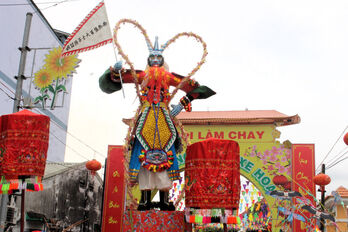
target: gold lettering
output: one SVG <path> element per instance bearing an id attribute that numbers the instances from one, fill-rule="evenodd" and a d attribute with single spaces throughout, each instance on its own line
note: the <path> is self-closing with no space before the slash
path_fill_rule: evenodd
<path id="1" fill-rule="evenodd" d="M 303 183 L 307 184 L 306 185 L 310 182 L 307 176 L 304 176 L 303 172 L 298 172 L 296 175 L 296 179 L 299 180 L 303 180 Z"/>
<path id="2" fill-rule="evenodd" d="M 109 204 L 109 208 L 119 208 L 119 205 L 116 201 L 115 203 L 112 201 L 110 201 Z"/>
<path id="3" fill-rule="evenodd" d="M 111 224 L 118 224 L 118 221 L 113 219 L 113 218 L 111 215 L 108 220 L 108 223 Z"/>
<path id="4" fill-rule="evenodd" d="M 302 166 L 302 164 L 307 164 L 308 162 L 308 160 L 302 159 L 301 156 L 301 152 L 299 152 L 299 162 Z"/>
<path id="5" fill-rule="evenodd" d="M 113 177 L 120 177 L 120 175 L 117 170 L 113 172 Z"/>

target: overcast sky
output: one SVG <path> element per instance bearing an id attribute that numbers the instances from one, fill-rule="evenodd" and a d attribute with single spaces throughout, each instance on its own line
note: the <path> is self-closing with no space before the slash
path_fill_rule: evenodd
<path id="1" fill-rule="evenodd" d="M 348 86 L 348 1 L 338 1 L 298 0 L 284 1 L 251 0 L 247 1 L 222 0 L 210 1 L 203 0 L 197 1 L 131 0 L 125 1 L 105 0 L 110 23 L 113 28 L 119 19 L 126 18 L 137 20 L 146 30 L 151 40 L 158 36 L 161 45 L 179 32 L 191 31 L 201 36 L 207 44 L 208 54 L 207 61 L 194 77 L 199 82 L 212 88 L 218 94 L 206 100 L 193 101 L 193 111 L 238 110 L 275 110 L 288 115 L 298 114 L 302 120 L 300 124 L 279 128 L 282 133 L 280 141 L 289 140 L 293 143 L 314 143 L 316 148 L 316 165 L 318 166 L 338 139 L 338 141 L 325 163 L 338 156 L 343 149 L 348 150 L 340 136 L 348 125 L 348 106 L 347 102 Z M 98 78 L 107 68 L 115 63 L 114 47 L 110 44 L 94 51 L 82 53 L 79 57 L 82 61 L 73 81 L 72 99 L 69 126 L 69 131 L 75 138 L 69 137 L 68 146 L 80 152 L 79 156 L 71 149 L 67 149 L 66 161 L 85 161 L 84 157 L 102 160 L 109 144 L 122 144 L 127 128 L 120 120 L 133 116 L 138 103 L 135 99 L 135 90 L 133 85 L 125 86 L 125 100 L 120 92 L 108 95 L 101 92 L 98 85 Z M 52 27 L 70 33 L 100 1 L 96 0 L 71 0 L 52 7 L 46 4 L 38 4 L 49 0 L 35 0 Z M 179 40 L 163 53 L 171 71 L 184 75 L 188 74 L 199 60 L 202 54 L 201 46 L 194 39 Z M 143 37 L 137 30 L 130 26 L 123 26 L 119 32 L 121 44 L 136 68 L 144 70 L 148 53 Z M 348 159 L 326 171 L 332 177 L 332 183 L 328 186 L 329 192 L 343 184 L 348 189 L 347 170 Z M 97 151 L 96 153 L 76 139 L 84 142 Z M 346 153 L 342 158 L 348 157 Z"/>

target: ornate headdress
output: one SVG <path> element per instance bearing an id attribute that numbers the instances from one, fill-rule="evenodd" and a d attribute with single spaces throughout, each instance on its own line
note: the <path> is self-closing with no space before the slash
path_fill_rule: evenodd
<path id="1" fill-rule="evenodd" d="M 205 61 L 205 59 L 208 53 L 206 49 L 206 44 L 201 37 L 191 32 L 185 32 L 177 34 L 173 38 L 169 40 L 159 48 L 158 43 L 158 37 L 157 37 L 153 47 L 151 42 L 144 28 L 140 24 L 133 20 L 129 19 L 121 19 L 116 25 L 114 32 L 114 42 L 119 52 L 119 53 L 130 67 L 134 80 L 138 97 L 140 100 L 140 95 L 139 86 L 136 73 L 133 65 L 130 61 L 128 57 L 123 51 L 117 39 L 117 33 L 120 28 L 121 24 L 129 23 L 132 24 L 138 28 L 144 36 L 150 53 L 150 55 L 160 54 L 161 55 L 164 50 L 171 44 L 176 41 L 179 37 L 185 36 L 190 37 L 194 37 L 197 41 L 201 43 L 203 47 L 203 54 L 200 61 L 196 66 L 181 82 L 174 90 L 171 95 L 171 99 L 173 98 L 177 91 L 181 88 L 183 84 L 187 81 L 199 70 L 201 66 Z"/>
<path id="2" fill-rule="evenodd" d="M 150 55 L 162 55 L 162 53 L 164 50 L 164 45 L 161 46 L 161 49 L 159 49 L 158 40 L 158 35 L 157 37 L 156 35 L 155 40 L 153 48 L 150 43 L 149 45 L 149 41 L 146 40 Z"/>

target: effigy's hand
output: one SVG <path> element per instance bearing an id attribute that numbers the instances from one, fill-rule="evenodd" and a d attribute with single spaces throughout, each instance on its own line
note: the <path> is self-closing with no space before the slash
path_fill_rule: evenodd
<path id="1" fill-rule="evenodd" d="M 173 117 L 177 116 L 184 108 L 184 106 L 180 103 L 176 105 L 171 105 L 172 109 L 170 113 Z"/>
<path id="2" fill-rule="evenodd" d="M 122 82 L 121 81 L 121 76 L 120 71 L 122 68 L 122 61 L 118 61 L 118 63 L 117 61 L 113 67 L 113 71 L 111 67 L 110 68 L 112 73 L 111 77 L 110 75 L 112 81 L 118 83 Z"/>
<path id="3" fill-rule="evenodd" d="M 114 70 L 117 72 L 122 69 L 122 61 L 117 61 L 119 62 L 116 62 L 114 66 Z"/>

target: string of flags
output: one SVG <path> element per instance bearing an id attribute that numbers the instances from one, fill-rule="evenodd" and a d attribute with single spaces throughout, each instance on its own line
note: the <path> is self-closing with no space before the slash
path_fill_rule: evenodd
<path id="1" fill-rule="evenodd" d="M 13 190 L 18 190 L 37 191 L 42 191 L 43 189 L 43 185 L 41 182 L 41 178 L 36 177 L 34 178 L 28 178 L 23 180 L 21 179 L 14 179 L 6 180 L 3 176 L 0 181 L 0 194 L 12 194 Z"/>

